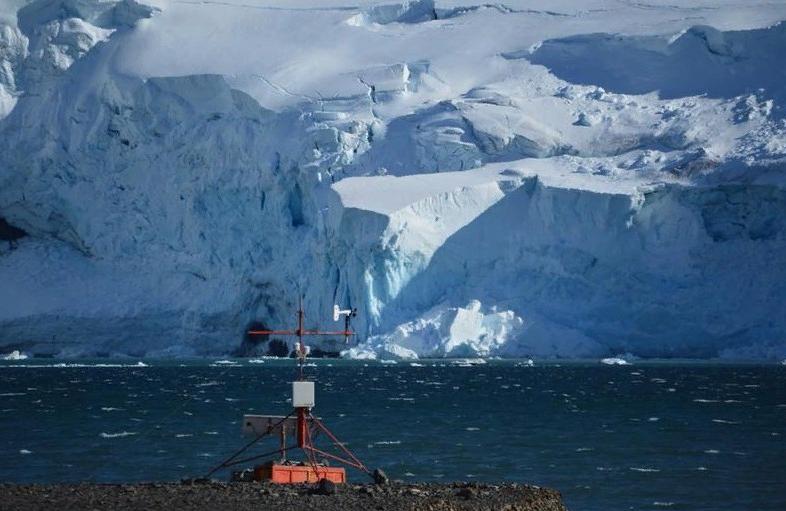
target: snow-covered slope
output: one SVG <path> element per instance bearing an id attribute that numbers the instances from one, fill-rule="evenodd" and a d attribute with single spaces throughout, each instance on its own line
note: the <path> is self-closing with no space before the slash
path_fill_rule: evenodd
<path id="1" fill-rule="evenodd" d="M 328 326 L 333 302 L 358 308 L 359 345 L 347 355 L 426 356 L 603 356 L 626 352 L 636 356 L 786 357 L 786 74 L 779 60 L 786 51 L 786 4 L 739 1 L 636 3 L 606 0 L 514 1 L 501 4 L 418 1 L 342 3 L 315 0 L 191 2 L 160 0 L 13 0 L 0 8 L 0 309 L 0 351 L 64 354 L 208 354 L 251 348 L 242 334 L 252 322 L 275 327 L 289 322 L 299 292 L 305 294 L 308 326 Z"/>

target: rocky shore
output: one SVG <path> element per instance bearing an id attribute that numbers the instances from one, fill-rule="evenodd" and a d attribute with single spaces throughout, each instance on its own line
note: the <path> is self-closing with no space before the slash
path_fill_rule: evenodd
<path id="1" fill-rule="evenodd" d="M 207 482 L 203 483 L 173 483 L 41 485 L 0 484 L 0 510 L 123 510 L 156 509 L 179 510 L 209 510 L 334 511 L 365 510 L 400 511 L 451 511 L 455 510 L 524 511 L 565 511 L 559 492 L 550 489 L 512 483 L 495 485 L 471 483 L 362 485 L 352 484 L 323 487 L 312 485 L 275 485 L 267 483 L 236 483 Z"/>

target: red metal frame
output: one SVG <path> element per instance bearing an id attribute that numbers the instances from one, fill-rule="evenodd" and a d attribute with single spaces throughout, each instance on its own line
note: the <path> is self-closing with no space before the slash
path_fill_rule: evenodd
<path id="1" fill-rule="evenodd" d="M 322 456 L 359 470 L 371 476 L 371 471 L 318 419 L 312 415 L 308 408 L 298 407 L 280 421 L 276 427 L 294 414 L 297 416 L 297 444 L 286 447 L 280 447 L 273 451 L 254 456 L 237 459 L 240 455 L 253 445 L 266 436 L 275 428 L 270 429 L 259 435 L 249 443 L 210 471 L 205 477 L 209 477 L 218 470 L 288 451 L 297 448 L 303 450 L 309 464 L 317 475 L 326 467 L 318 465 L 316 455 Z M 333 446 L 339 449 L 346 457 L 339 456 L 319 448 L 314 445 L 312 430 L 317 433 L 324 432 L 332 442 Z"/>

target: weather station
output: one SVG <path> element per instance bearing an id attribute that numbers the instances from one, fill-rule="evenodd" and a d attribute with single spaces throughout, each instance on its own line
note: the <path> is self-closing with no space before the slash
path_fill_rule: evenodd
<path id="1" fill-rule="evenodd" d="M 377 483 L 387 482 L 387 476 L 379 469 L 372 471 L 330 431 L 324 423 L 311 412 L 315 406 L 315 382 L 304 377 L 304 365 L 310 350 L 303 340 L 309 336 L 343 336 L 346 344 L 354 333 L 351 328 L 351 319 L 357 315 L 357 309 L 342 309 L 336 304 L 333 309 L 334 323 L 344 317 L 344 329 L 337 331 L 308 330 L 304 328 L 304 312 L 301 298 L 297 314 L 297 327 L 293 330 L 250 330 L 248 335 L 280 335 L 297 337 L 294 353 L 297 361 L 297 378 L 292 383 L 292 409 L 286 416 L 245 414 L 242 423 L 242 434 L 253 439 L 210 471 L 207 477 L 222 469 L 243 465 L 254 462 L 253 468 L 233 472 L 232 479 L 236 481 L 266 481 L 285 484 L 318 483 L 325 480 L 335 484 L 347 483 L 346 466 L 359 470 L 369 476 Z M 278 438 L 278 448 L 259 454 L 250 454 L 250 450 L 265 438 Z M 291 459 L 287 456 L 293 451 L 300 451 L 304 459 Z M 317 439 L 325 437 L 328 445 L 317 447 Z M 329 466 L 330 460 L 344 466 Z"/>

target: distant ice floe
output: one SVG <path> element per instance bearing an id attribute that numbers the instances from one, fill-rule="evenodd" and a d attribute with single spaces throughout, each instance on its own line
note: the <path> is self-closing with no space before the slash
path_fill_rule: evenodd
<path id="1" fill-rule="evenodd" d="M 18 350 L 15 350 L 3 356 L 2 355 L 2 359 L 8 361 L 24 360 L 28 358 L 28 356 Z"/>
<path id="2" fill-rule="evenodd" d="M 616 355 L 618 356 L 604 358 L 600 360 L 601 363 L 607 365 L 631 365 L 632 361 L 638 357 L 636 357 L 630 354 L 625 354 L 623 355 Z"/>
<path id="3" fill-rule="evenodd" d="M 119 438 L 136 435 L 137 433 L 135 432 L 124 431 L 116 433 L 111 433 L 101 432 L 100 435 L 103 438 Z"/>
<path id="4" fill-rule="evenodd" d="M 229 368 L 233 367 L 237 367 L 241 365 L 239 361 L 223 359 L 221 360 L 217 360 L 210 364 L 210 367 L 225 367 Z"/>
<path id="5" fill-rule="evenodd" d="M 467 358 L 469 359 L 460 359 L 451 361 L 451 365 L 461 367 L 470 367 L 478 365 L 484 365 L 488 362 L 481 358 L 477 358 L 473 359 Z"/>

